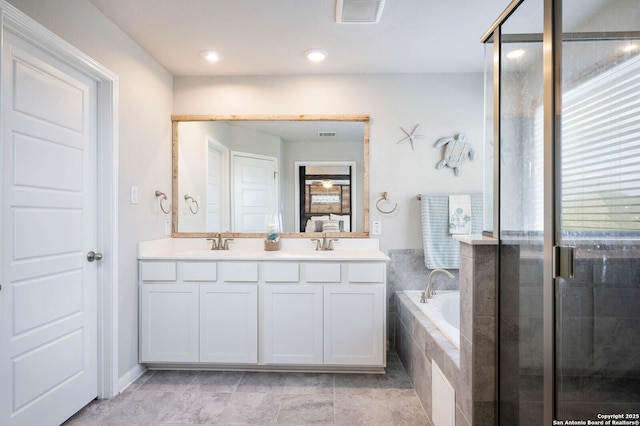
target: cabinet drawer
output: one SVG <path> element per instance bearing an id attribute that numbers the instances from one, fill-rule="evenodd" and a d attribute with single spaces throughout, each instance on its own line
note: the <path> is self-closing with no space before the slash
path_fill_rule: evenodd
<path id="1" fill-rule="evenodd" d="M 353 263 L 348 265 L 348 281 L 355 283 L 363 282 L 370 283 L 380 283 L 384 282 L 384 264 L 380 263 Z"/>
<path id="2" fill-rule="evenodd" d="M 143 281 L 176 281 L 177 277 L 177 270 L 175 262 L 140 262 L 139 266 L 140 268 L 140 279 Z"/>
<path id="3" fill-rule="evenodd" d="M 263 265 L 263 276 L 265 282 L 299 282 L 299 264 L 295 263 L 271 262 L 265 262 Z"/>
<path id="4" fill-rule="evenodd" d="M 341 282 L 341 264 L 337 263 L 317 263 L 308 263 L 305 265 L 306 271 L 306 282 L 316 282 L 337 283 Z"/>
<path id="5" fill-rule="evenodd" d="M 217 264 L 212 262 L 182 262 L 182 273 L 183 281 L 203 281 L 205 282 L 216 281 L 217 273 Z"/>
<path id="6" fill-rule="evenodd" d="M 219 262 L 219 272 L 221 280 L 227 282 L 258 282 L 258 262 Z"/>

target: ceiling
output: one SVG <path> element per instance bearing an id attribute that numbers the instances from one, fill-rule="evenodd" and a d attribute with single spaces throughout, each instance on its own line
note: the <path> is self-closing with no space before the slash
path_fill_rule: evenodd
<path id="1" fill-rule="evenodd" d="M 364 139 L 364 124 L 361 122 L 347 121 L 227 121 L 228 125 L 246 129 L 279 137 L 284 142 L 334 142 L 347 143 L 351 142 L 362 144 Z M 330 133 L 331 135 L 320 135 L 320 133 Z"/>
<path id="2" fill-rule="evenodd" d="M 175 76 L 334 74 L 463 72 L 479 72 L 483 70 L 484 51 L 480 38 L 512 0 L 387 0 L 379 24 L 338 24 L 335 20 L 335 0 L 89 0 L 170 72 Z M 328 58 L 320 64 L 309 63 L 302 53 L 309 48 L 322 48 L 328 51 Z M 206 63 L 198 53 L 205 49 L 219 50 L 224 56 L 223 61 L 214 64 Z"/>

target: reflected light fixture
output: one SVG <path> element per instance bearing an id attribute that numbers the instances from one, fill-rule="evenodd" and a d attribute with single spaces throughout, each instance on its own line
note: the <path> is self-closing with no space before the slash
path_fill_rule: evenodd
<path id="1" fill-rule="evenodd" d="M 623 47 L 623 51 L 629 53 L 636 51 L 639 47 L 639 45 L 635 43 L 629 43 Z"/>
<path id="2" fill-rule="evenodd" d="M 204 50 L 200 52 L 201 57 L 207 61 L 213 63 L 221 61 L 223 59 L 223 55 L 219 52 L 211 50 Z"/>
<path id="3" fill-rule="evenodd" d="M 321 182 L 323 187 L 328 189 L 332 187 L 333 186 L 333 182 L 330 180 L 325 180 Z"/>
<path id="4" fill-rule="evenodd" d="M 517 49 L 509 52 L 506 54 L 507 58 L 512 59 L 520 58 L 521 57 L 525 54 L 525 50 L 521 49 Z"/>
<path id="5" fill-rule="evenodd" d="M 306 51 L 304 53 L 308 60 L 316 63 L 324 61 L 328 55 L 328 53 L 323 49 L 318 48 L 314 48 Z"/>

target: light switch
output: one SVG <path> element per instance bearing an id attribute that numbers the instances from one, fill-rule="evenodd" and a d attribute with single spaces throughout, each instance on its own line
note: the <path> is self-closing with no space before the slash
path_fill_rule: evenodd
<path id="1" fill-rule="evenodd" d="M 164 231 L 165 235 L 170 235 L 171 233 L 171 224 L 170 220 L 166 220 L 165 223 L 165 227 Z"/>
<path id="2" fill-rule="evenodd" d="M 372 224 L 372 235 L 381 235 L 382 233 L 382 226 L 381 221 L 373 221 Z"/>
<path id="3" fill-rule="evenodd" d="M 133 204 L 138 204 L 138 187 L 136 186 L 131 186 L 130 189 L 130 203 Z"/>

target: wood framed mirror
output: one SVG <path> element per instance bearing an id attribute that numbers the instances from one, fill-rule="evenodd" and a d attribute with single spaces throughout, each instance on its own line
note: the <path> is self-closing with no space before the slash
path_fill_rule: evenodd
<path id="1" fill-rule="evenodd" d="M 289 238 L 308 238 L 323 233 L 322 226 L 330 230 L 337 223 L 340 238 L 360 238 L 369 236 L 369 115 L 172 115 L 173 138 L 172 203 L 172 237 L 207 237 L 219 232 L 235 237 L 262 237 L 266 231 L 266 218 L 278 213 L 282 223 L 282 236 Z"/>

